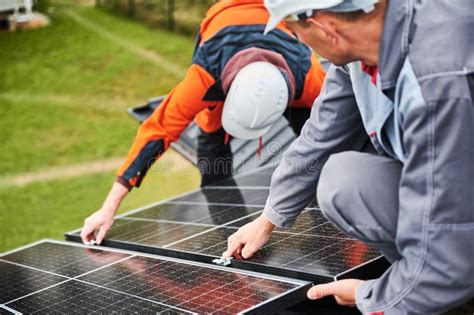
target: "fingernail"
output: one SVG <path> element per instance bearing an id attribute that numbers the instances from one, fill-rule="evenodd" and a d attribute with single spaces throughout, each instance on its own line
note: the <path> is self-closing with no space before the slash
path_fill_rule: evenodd
<path id="1" fill-rule="evenodd" d="M 87 246 L 91 245 L 90 244 L 90 242 L 83 241 L 83 244 Z"/>
<path id="2" fill-rule="evenodd" d="M 313 300 L 318 299 L 320 298 L 317 293 L 318 292 L 315 292 L 309 291 L 307 295 L 309 299 Z"/>

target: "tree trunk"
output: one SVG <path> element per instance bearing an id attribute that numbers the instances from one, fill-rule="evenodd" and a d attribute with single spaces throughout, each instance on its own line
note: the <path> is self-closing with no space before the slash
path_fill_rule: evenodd
<path id="1" fill-rule="evenodd" d="M 167 27 L 169 31 L 173 31 L 175 28 L 174 12 L 175 8 L 175 0 L 168 0 L 167 3 L 168 3 L 167 12 Z"/>
<path id="2" fill-rule="evenodd" d="M 135 1 L 133 0 L 128 0 L 128 16 L 130 17 L 134 17 L 135 15 Z"/>

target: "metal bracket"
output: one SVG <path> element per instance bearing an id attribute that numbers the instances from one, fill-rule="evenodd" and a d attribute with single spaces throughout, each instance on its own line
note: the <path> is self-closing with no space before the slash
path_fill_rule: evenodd
<path id="1" fill-rule="evenodd" d="M 223 257 L 219 258 L 212 260 L 212 263 L 222 266 L 229 266 L 231 263 L 233 257 Z"/>

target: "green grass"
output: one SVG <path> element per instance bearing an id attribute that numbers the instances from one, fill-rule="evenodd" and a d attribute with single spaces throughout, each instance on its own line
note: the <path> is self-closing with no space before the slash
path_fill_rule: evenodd
<path id="1" fill-rule="evenodd" d="M 0 176 L 36 170 L 45 167 L 125 154 L 137 127 L 125 113 L 127 107 L 143 102 L 150 97 L 167 93 L 181 78 L 165 73 L 163 69 L 109 41 L 73 21 L 67 14 L 67 10 L 74 10 L 133 44 L 143 46 L 167 58 L 171 62 L 184 67 L 189 64 L 193 46 L 192 39 L 150 30 L 141 24 L 110 15 L 103 11 L 88 7 L 59 6 L 51 16 L 51 26 L 33 31 L 0 34 L 0 77 L 0 121 L 0 140 L 9 149 L 0 151 Z"/>
<path id="2" fill-rule="evenodd" d="M 66 165 L 121 156 L 125 156 L 134 137 L 138 124 L 126 114 L 125 109 L 143 102 L 150 97 L 165 94 L 180 80 L 179 76 L 168 74 L 160 67 L 89 30 L 78 24 L 68 16 L 68 10 L 72 10 L 117 35 L 123 40 L 150 50 L 168 59 L 172 63 L 184 68 L 189 65 L 194 44 L 193 39 L 150 29 L 143 25 L 91 7 L 55 4 L 53 10 L 46 8 L 52 24 L 44 29 L 13 33 L 0 33 L 0 144 L 0 178 L 36 171 L 60 165 Z M 114 172 L 107 172 L 67 179 L 33 183 L 23 187 L 0 186 L 0 252 L 46 237 L 62 239 L 65 231 L 81 226 L 84 218 L 101 205 L 114 179 Z M 178 173 L 163 169 L 157 168 L 150 173 L 142 188 L 133 191 L 125 201 L 121 209 L 127 210 L 198 187 L 199 176 L 196 169 L 190 166 L 183 172 Z"/>
<path id="3" fill-rule="evenodd" d="M 194 38 L 172 33 L 158 29 L 154 29 L 144 34 L 142 29 L 146 28 L 142 24 L 130 19 L 125 19 L 119 15 L 114 15 L 110 10 L 99 8 L 95 10 L 91 10 L 86 8 L 81 8 L 77 11 L 87 17 L 96 21 L 101 25 L 112 29 L 122 36 L 132 39 L 136 43 L 145 48 L 158 52 L 165 57 L 176 62 L 177 64 L 188 65 L 191 61 L 194 44 Z"/>
<path id="4" fill-rule="evenodd" d="M 0 94 L 0 111 L 6 116 L 2 120 L 0 139 L 3 149 L 1 153 L 0 168 L 0 174 L 14 174 L 19 172 L 32 171 L 46 166 L 61 165 L 73 162 L 84 162 L 89 160 L 124 155 L 133 139 L 137 125 L 124 111 L 112 111 L 72 105 L 67 107 L 63 104 L 44 101 L 33 101 L 17 102 L 3 98 Z"/>
<path id="5" fill-rule="evenodd" d="M 50 17 L 52 22 L 49 27 L 32 31 L 0 34 L 0 59 L 2 63 L 2 72 L 4 76 L 0 82 L 0 92 L 11 91 L 45 94 L 89 95 L 95 97 L 121 97 L 127 100 L 142 99 L 147 96 L 169 90 L 180 79 L 164 73 L 163 69 L 125 50 L 120 46 L 79 25 L 67 15 L 67 10 L 74 11 L 104 27 L 124 40 L 151 50 L 165 57 L 171 62 L 185 67 L 190 63 L 193 46 L 193 39 L 150 29 L 136 22 L 110 15 L 104 11 L 89 7 L 60 6 Z"/>
<path id="6" fill-rule="evenodd" d="M 64 232 L 81 227 L 85 218 L 101 206 L 114 178 L 114 172 L 105 173 L 64 180 L 31 184 L 24 187 L 8 187 L 0 189 L 0 226 L 1 230 L 0 237 L 0 253 L 7 250 L 44 238 L 64 239 Z M 192 165 L 178 172 L 161 171 L 158 164 L 148 175 L 141 189 L 134 189 L 125 200 L 121 207 L 120 212 L 129 210 L 197 188 L 199 184 L 199 173 Z"/>

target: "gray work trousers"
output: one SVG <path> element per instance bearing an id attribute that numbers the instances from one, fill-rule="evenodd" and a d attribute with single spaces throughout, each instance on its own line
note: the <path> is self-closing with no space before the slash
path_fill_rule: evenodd
<path id="1" fill-rule="evenodd" d="M 389 262 L 393 262 L 399 259 L 400 255 L 395 245 L 399 205 L 398 198 L 402 164 L 392 159 L 374 154 L 350 151 L 332 155 L 322 169 L 317 192 L 318 202 L 325 217 L 341 230 L 350 236 L 365 242 L 381 251 Z"/>

